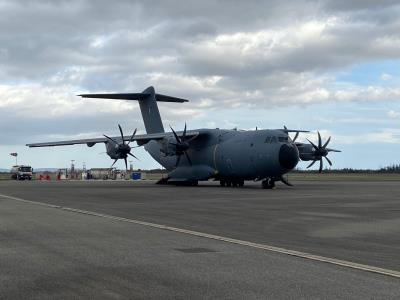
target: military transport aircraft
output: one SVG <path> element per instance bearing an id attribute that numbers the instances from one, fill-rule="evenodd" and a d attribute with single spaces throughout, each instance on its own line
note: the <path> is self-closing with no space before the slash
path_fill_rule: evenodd
<path id="1" fill-rule="evenodd" d="M 144 146 L 146 151 L 169 172 L 167 177 L 158 182 L 163 183 L 197 185 L 201 181 L 212 179 L 220 181 L 221 186 L 243 186 L 245 180 L 251 180 L 262 181 L 262 188 L 273 188 L 276 181 L 281 181 L 287 185 L 291 185 L 283 175 L 296 167 L 300 159 L 304 161 L 312 161 L 309 167 L 319 160 L 320 165 L 319 172 L 323 170 L 323 158 L 332 166 L 332 163 L 327 156 L 329 152 L 341 152 L 337 150 L 327 148 L 330 138 L 323 144 L 318 131 L 318 144 L 311 142 L 307 144 L 296 142 L 299 133 L 308 131 L 291 129 L 257 130 L 246 131 L 242 130 L 208 129 L 187 130 L 186 125 L 183 131 L 177 133 L 171 126 L 171 132 L 165 132 L 158 108 L 157 101 L 182 103 L 188 100 L 155 93 L 154 87 L 149 87 L 141 93 L 101 94 L 86 94 L 78 95 L 84 98 L 95 98 L 129 100 L 138 100 L 147 134 L 143 135 L 136 135 L 136 130 L 130 136 L 125 136 L 119 124 L 120 136 L 113 137 L 105 136 L 100 138 L 26 144 L 30 147 L 41 147 L 86 144 L 91 147 L 97 143 L 105 143 L 107 154 L 115 161 L 123 158 L 127 167 L 127 155 L 135 157 L 131 152 L 132 148 L 129 144 L 134 141 L 140 146 Z M 288 133 L 295 133 L 295 137 L 291 139 Z"/>

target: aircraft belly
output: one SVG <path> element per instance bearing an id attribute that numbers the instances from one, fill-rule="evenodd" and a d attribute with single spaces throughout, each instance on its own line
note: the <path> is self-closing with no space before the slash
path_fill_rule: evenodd
<path id="1" fill-rule="evenodd" d="M 213 176 L 215 172 L 215 170 L 209 166 L 207 165 L 197 165 L 193 166 L 184 166 L 176 168 L 172 171 L 169 174 L 170 181 L 189 181 L 202 180 L 206 180 Z"/>

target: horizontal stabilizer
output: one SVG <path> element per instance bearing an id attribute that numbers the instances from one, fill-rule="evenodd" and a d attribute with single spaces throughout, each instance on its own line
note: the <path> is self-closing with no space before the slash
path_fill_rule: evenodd
<path id="1" fill-rule="evenodd" d="M 155 93 L 157 102 L 158 101 L 165 102 L 179 102 L 181 103 L 186 102 L 190 101 L 185 99 L 169 96 Z"/>
<path id="2" fill-rule="evenodd" d="M 106 99 L 127 100 L 144 100 L 151 95 L 147 93 L 117 93 L 115 94 L 83 94 L 77 95 L 86 98 L 97 98 Z M 159 94 L 155 94 L 156 100 L 162 102 L 177 102 L 179 103 L 188 102 L 188 100 L 180 98 L 165 95 Z"/>

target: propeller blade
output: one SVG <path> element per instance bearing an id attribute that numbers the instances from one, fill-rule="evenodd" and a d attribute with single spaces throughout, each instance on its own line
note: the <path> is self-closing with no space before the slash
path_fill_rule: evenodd
<path id="1" fill-rule="evenodd" d="M 190 165 L 192 166 L 192 162 L 189 156 L 186 151 L 184 153 Z"/>
<path id="2" fill-rule="evenodd" d="M 136 156 L 129 152 L 128 155 L 129 155 L 137 159 L 138 160 L 139 160 Z"/>
<path id="3" fill-rule="evenodd" d="M 329 143 L 331 139 L 331 136 L 330 136 L 323 146 L 323 148 L 326 148 Z"/>
<path id="4" fill-rule="evenodd" d="M 128 166 L 127 159 L 128 158 L 124 157 L 125 167 L 126 165 L 126 172 L 128 170 Z"/>
<path id="5" fill-rule="evenodd" d="M 292 141 L 295 142 L 299 135 L 299 133 L 298 131 Z"/>
<path id="6" fill-rule="evenodd" d="M 186 142 L 189 143 L 198 137 L 198 135 L 194 135 L 194 136 L 187 140 Z"/>
<path id="7" fill-rule="evenodd" d="M 185 141 L 186 135 L 186 131 L 187 127 L 185 122 L 184 130 L 183 133 L 182 140 Z"/>
<path id="8" fill-rule="evenodd" d="M 177 159 L 176 162 L 175 167 L 178 167 L 179 164 L 181 159 L 181 155 L 177 155 Z"/>
<path id="9" fill-rule="evenodd" d="M 321 157 L 320 162 L 319 173 L 321 173 L 323 168 L 323 161 Z"/>
<path id="10" fill-rule="evenodd" d="M 181 143 L 181 140 L 180 139 L 172 127 L 170 126 L 171 129 L 177 142 L 180 143 Z"/>
<path id="11" fill-rule="evenodd" d="M 119 159 L 115 159 L 112 165 L 111 164 L 111 169 L 113 167 L 118 160 Z"/>
<path id="12" fill-rule="evenodd" d="M 109 140 L 116 144 L 117 144 L 119 143 L 110 137 L 104 134 L 103 136 L 107 138 Z"/>
<path id="13" fill-rule="evenodd" d="M 128 143 L 128 145 L 132 142 L 136 134 L 137 130 L 137 128 L 136 128 L 133 133 Z"/>
<path id="14" fill-rule="evenodd" d="M 307 139 L 309 142 L 313 147 L 317 152 L 319 149 L 315 144 L 308 139 Z"/>
<path id="15" fill-rule="evenodd" d="M 280 176 L 280 180 L 285 184 L 288 186 L 293 186 L 284 176 Z"/>
<path id="16" fill-rule="evenodd" d="M 317 160 L 314 160 L 312 163 L 307 166 L 307 168 L 309 168 L 314 165 Z"/>
<path id="17" fill-rule="evenodd" d="M 325 149 L 329 152 L 343 152 L 341 150 L 337 150 L 328 148 Z"/>
<path id="18" fill-rule="evenodd" d="M 318 148 L 321 148 L 322 146 L 322 141 L 321 136 L 319 130 L 318 133 Z"/>
<path id="19" fill-rule="evenodd" d="M 325 158 L 329 164 L 331 167 L 332 165 L 332 163 L 330 159 L 326 156 L 325 157 Z"/>
<path id="20" fill-rule="evenodd" d="M 125 144 L 124 137 L 123 133 L 122 128 L 119 123 L 118 125 L 122 140 L 122 144 Z"/>

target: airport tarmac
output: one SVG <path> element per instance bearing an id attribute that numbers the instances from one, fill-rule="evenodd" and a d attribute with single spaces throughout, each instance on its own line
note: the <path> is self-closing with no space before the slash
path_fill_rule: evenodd
<path id="1" fill-rule="evenodd" d="M 43 299 L 58 296 L 68 298 L 170 298 L 191 299 L 218 298 L 233 299 L 288 298 L 399 299 L 400 293 L 400 182 L 297 182 L 293 188 L 280 185 L 274 190 L 262 190 L 259 185 L 252 183 L 243 188 L 221 188 L 215 183 L 208 183 L 195 187 L 160 186 L 150 182 L 117 182 L 107 181 L 65 182 L 22 182 L 0 181 L 0 299 L 31 298 Z"/>

